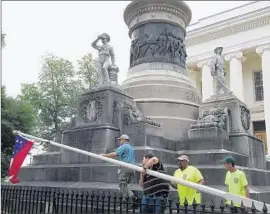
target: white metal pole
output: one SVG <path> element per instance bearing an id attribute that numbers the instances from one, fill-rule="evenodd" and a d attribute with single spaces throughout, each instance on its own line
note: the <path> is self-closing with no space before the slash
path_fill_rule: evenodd
<path id="1" fill-rule="evenodd" d="M 265 205 L 269 212 L 270 208 L 270 205 L 259 201 L 254 200 L 244 197 L 236 195 L 226 192 L 220 190 L 195 183 L 184 180 L 168 175 L 164 174 L 148 169 L 146 171 L 147 175 L 148 174 L 165 180 L 186 186 L 190 187 L 205 193 L 216 196 L 220 197 L 228 201 L 231 201 L 235 203 L 241 204 L 242 201 L 244 205 L 245 206 L 251 208 L 253 203 L 257 210 L 262 211 Z M 113 159 L 109 158 L 86 151 L 75 148 L 62 144 L 51 141 L 33 136 L 28 134 L 23 133 L 19 131 L 14 131 L 14 133 L 23 136 L 27 138 L 30 138 L 49 143 L 52 145 L 56 146 L 72 151 L 96 158 L 108 162 L 137 171 L 142 172 L 143 168 L 138 166 Z"/>

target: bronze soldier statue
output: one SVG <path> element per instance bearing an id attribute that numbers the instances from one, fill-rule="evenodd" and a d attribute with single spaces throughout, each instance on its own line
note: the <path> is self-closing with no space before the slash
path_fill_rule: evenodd
<path id="1" fill-rule="evenodd" d="M 223 47 L 218 47 L 214 49 L 214 51 L 215 55 L 212 57 L 210 66 L 211 68 L 211 74 L 216 80 L 216 95 L 222 94 L 223 91 L 223 95 L 231 91 L 227 88 L 226 83 L 225 74 L 226 76 L 225 70 L 224 59 L 223 61 L 222 55 Z"/>
<path id="2" fill-rule="evenodd" d="M 94 48 L 97 50 L 99 55 L 97 64 L 99 77 L 99 85 L 103 85 L 104 84 L 106 85 L 111 83 L 109 75 L 109 69 L 112 67 L 116 67 L 115 62 L 115 56 L 114 51 L 112 46 L 108 44 L 110 41 L 110 37 L 108 34 L 104 33 L 100 35 L 99 35 L 95 41 L 93 41 L 92 46 Z M 103 44 L 102 46 L 97 45 L 97 44 L 99 40 L 101 40 Z M 111 66 L 109 59 L 111 58 L 112 65 Z"/>

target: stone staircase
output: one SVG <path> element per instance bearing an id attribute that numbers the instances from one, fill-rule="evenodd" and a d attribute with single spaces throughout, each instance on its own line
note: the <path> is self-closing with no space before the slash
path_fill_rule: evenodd
<path id="1" fill-rule="evenodd" d="M 176 159 L 179 155 L 184 154 L 188 155 L 192 164 L 200 170 L 204 177 L 207 186 L 214 187 L 225 191 L 224 181 L 226 172 L 223 166 L 220 162 L 225 156 L 231 155 L 237 160 L 237 167 L 246 173 L 251 190 L 253 199 L 263 198 L 265 202 L 270 202 L 265 195 L 270 192 L 270 171 L 265 169 L 261 169 L 250 167 L 249 157 L 240 153 L 230 151 L 230 141 L 222 142 L 199 142 L 195 140 L 190 140 L 179 142 L 163 139 L 165 138 L 140 133 L 139 135 L 130 135 L 130 143 L 134 146 L 137 165 L 139 165 L 142 158 L 147 152 L 151 152 L 156 156 L 160 158 L 165 165 L 168 174 L 172 175 L 177 168 Z M 99 160 L 95 160 L 89 157 L 74 153 L 70 153 L 71 156 L 68 163 L 62 161 L 63 151 L 51 151 L 56 148 L 50 148 L 48 153 L 44 153 L 33 157 L 33 164 L 22 168 L 20 174 L 20 178 L 25 184 L 29 185 L 41 183 L 59 187 L 71 184 L 74 184 L 78 190 L 81 185 L 86 186 L 90 190 L 98 189 L 103 191 L 107 191 L 109 186 L 111 191 L 118 191 L 118 177 L 117 172 L 118 166 L 113 164 L 109 164 Z M 139 174 L 136 172 L 131 184 L 133 189 L 140 195 L 142 189 L 138 186 Z M 212 199 L 216 201 L 221 200 L 203 193 L 204 202 L 209 204 Z M 171 197 L 177 199 L 177 193 L 172 188 L 172 193 Z M 102 184 L 97 188 L 96 184 Z M 184 147 L 185 150 L 179 149 Z"/>

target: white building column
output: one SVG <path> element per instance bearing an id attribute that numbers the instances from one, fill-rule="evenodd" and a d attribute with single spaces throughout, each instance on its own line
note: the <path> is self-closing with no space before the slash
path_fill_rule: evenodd
<path id="1" fill-rule="evenodd" d="M 270 151 L 270 82 L 269 84 L 270 76 L 270 44 L 266 45 L 257 47 L 256 52 L 261 56 L 262 64 L 262 74 L 263 78 L 264 98 L 264 107 L 265 121 L 267 138 L 268 150 L 269 153 Z"/>
<path id="2" fill-rule="evenodd" d="M 203 102 L 215 93 L 214 92 L 213 78 L 211 74 L 210 64 L 210 60 L 206 60 L 206 61 L 199 62 L 197 65 L 202 71 L 202 100 Z"/>
<path id="3" fill-rule="evenodd" d="M 225 60 L 229 62 L 230 66 L 230 89 L 237 98 L 238 96 L 238 99 L 244 102 L 244 87 L 243 78 L 242 61 L 243 63 L 246 59 L 247 58 L 243 56 L 243 52 L 240 51 L 238 52 L 228 54 L 225 56 Z"/>

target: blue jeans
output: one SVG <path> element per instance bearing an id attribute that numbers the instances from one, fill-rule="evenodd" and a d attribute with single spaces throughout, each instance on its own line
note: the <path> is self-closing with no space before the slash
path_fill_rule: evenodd
<path id="1" fill-rule="evenodd" d="M 163 214 L 165 212 L 166 206 L 166 202 L 167 202 L 166 198 L 162 197 L 150 196 L 146 196 L 144 195 L 142 199 L 141 206 L 141 213 L 146 214 L 150 213 L 157 214 Z"/>

